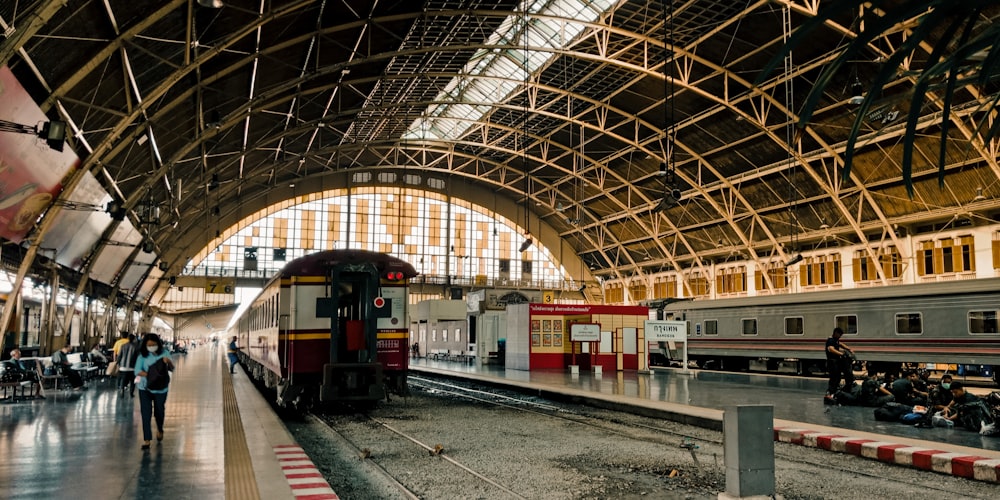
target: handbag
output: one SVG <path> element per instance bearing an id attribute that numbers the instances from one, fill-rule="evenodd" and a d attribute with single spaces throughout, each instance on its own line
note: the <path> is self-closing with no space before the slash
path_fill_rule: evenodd
<path id="1" fill-rule="evenodd" d="M 110 376 L 117 376 L 119 371 L 117 362 L 112 360 L 108 365 L 105 371 L 105 375 Z"/>

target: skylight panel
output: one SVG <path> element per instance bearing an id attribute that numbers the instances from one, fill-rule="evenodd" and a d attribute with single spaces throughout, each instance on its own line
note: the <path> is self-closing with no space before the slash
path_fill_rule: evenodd
<path id="1" fill-rule="evenodd" d="M 463 76 L 452 79 L 434 100 L 440 103 L 429 106 L 425 116 L 415 120 L 403 135 L 403 139 L 422 139 L 457 140 L 463 135 L 495 105 L 510 98 L 522 83 L 526 72 L 533 74 L 546 65 L 585 30 L 584 23 L 594 22 L 619 0 L 535 0 L 522 3 L 530 15 L 553 16 L 561 19 L 530 18 L 531 25 L 525 34 L 521 15 L 513 15 L 506 18 L 486 42 L 487 46 L 509 45 L 510 49 L 482 49 L 473 56 L 463 69 Z M 546 49 L 524 51 L 526 35 L 528 46 Z"/>

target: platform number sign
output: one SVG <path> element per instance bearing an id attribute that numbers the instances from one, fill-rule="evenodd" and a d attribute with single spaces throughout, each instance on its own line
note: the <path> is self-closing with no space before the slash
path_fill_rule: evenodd
<path id="1" fill-rule="evenodd" d="M 230 278 L 231 279 L 210 279 L 205 282 L 205 294 L 233 294 L 235 290 L 235 280 Z"/>

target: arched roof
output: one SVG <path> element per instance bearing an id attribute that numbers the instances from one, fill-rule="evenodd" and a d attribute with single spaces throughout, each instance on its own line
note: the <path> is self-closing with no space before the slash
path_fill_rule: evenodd
<path id="1" fill-rule="evenodd" d="M 883 34 L 828 87 L 810 124 L 793 139 L 795 114 L 822 70 L 855 35 L 859 22 L 853 11 L 834 16 L 793 52 L 789 65 L 757 86 L 753 84 L 790 32 L 828 3 L 815 0 L 606 1 L 561 0 L 533 2 L 527 29 L 518 2 L 500 0 L 350 1 L 307 0 L 275 1 L 225 0 L 223 8 L 202 7 L 197 0 L 41 0 L 0 5 L 0 18 L 8 34 L 0 46 L 0 63 L 6 63 L 49 116 L 68 120 L 82 168 L 65 183 L 64 197 L 77 188 L 82 171 L 90 171 L 107 191 L 133 211 L 152 202 L 164 213 L 158 225 L 142 227 L 166 267 L 175 272 L 223 226 L 288 195 L 335 187 L 360 170 L 473 182 L 533 211 L 600 276 L 614 277 L 700 266 L 709 259 L 736 251 L 752 259 L 785 258 L 790 246 L 831 237 L 864 243 L 873 237 L 894 239 L 898 229 L 947 220 L 962 212 L 993 221 L 1000 206 L 996 145 L 975 140 L 975 124 L 985 115 L 977 105 L 998 89 L 961 86 L 952 103 L 943 188 L 938 186 L 937 167 L 942 100 L 932 92 L 922 110 L 913 163 L 915 195 L 910 199 L 904 187 L 900 149 L 914 73 L 922 63 L 919 53 L 902 64 L 867 118 L 849 179 L 840 180 L 845 141 L 854 118 L 853 85 L 869 81 L 914 24 L 905 22 Z M 983 10 L 982 27 L 996 21 L 1000 7 Z M 660 204 L 672 187 L 681 190 L 677 203 Z M 47 213 L 36 232 L 53 231 Z"/>

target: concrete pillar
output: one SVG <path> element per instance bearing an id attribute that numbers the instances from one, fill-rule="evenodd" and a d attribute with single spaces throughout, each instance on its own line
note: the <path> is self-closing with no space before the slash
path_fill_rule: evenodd
<path id="1" fill-rule="evenodd" d="M 724 459 L 726 471 L 726 492 L 718 494 L 720 500 L 727 499 L 774 498 L 775 490 L 775 470 L 773 424 L 773 407 L 769 405 L 741 405 L 726 407 L 724 413 Z"/>

